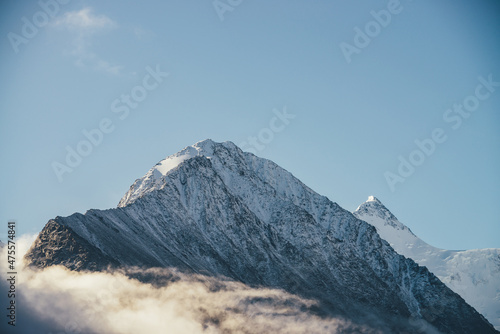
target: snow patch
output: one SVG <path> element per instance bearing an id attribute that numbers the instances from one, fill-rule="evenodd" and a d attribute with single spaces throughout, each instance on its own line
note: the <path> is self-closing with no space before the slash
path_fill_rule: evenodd
<path id="1" fill-rule="evenodd" d="M 381 237 L 385 240 L 400 254 L 412 259 L 421 266 L 425 266 L 452 290 L 463 298 L 494 325 L 496 329 L 500 329 L 500 273 L 500 249 L 484 249 L 461 251 L 444 250 L 431 246 L 412 233 L 409 228 L 397 220 L 387 208 L 374 197 L 370 196 L 367 202 L 360 205 L 354 214 L 357 218 L 365 221 L 374 226 Z M 377 202 L 381 205 L 376 205 L 372 203 Z"/>
<path id="2" fill-rule="evenodd" d="M 206 139 L 206 140 L 198 142 L 196 144 L 187 147 L 182 150 L 181 151 L 166 158 L 153 167 L 152 172 L 153 176 L 155 179 L 166 175 L 170 171 L 176 168 L 183 162 L 192 158 L 199 156 L 204 156 L 210 159 L 213 154 L 213 147 L 214 143 L 211 139 Z M 160 173 L 154 173 L 155 170 Z"/>

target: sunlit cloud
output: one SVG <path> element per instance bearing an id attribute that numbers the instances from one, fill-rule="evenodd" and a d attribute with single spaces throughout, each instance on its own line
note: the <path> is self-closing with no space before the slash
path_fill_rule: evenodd
<path id="1" fill-rule="evenodd" d="M 151 269 L 146 272 L 157 277 L 175 278 L 175 282 L 159 287 L 139 282 L 120 273 L 82 273 L 70 271 L 63 267 L 51 267 L 39 272 L 25 271 L 24 276 L 29 277 L 22 286 L 26 300 L 33 312 L 56 328 L 72 328 L 73 332 L 128 333 L 211 333 L 230 332 L 261 333 L 265 332 L 282 333 L 312 333 L 333 332 L 352 325 L 341 319 L 323 319 L 307 311 L 315 302 L 303 299 L 279 290 L 250 288 L 240 283 L 198 276 L 184 275 L 173 270 L 163 269 Z M 359 326 L 363 331 L 365 326 Z"/>
<path id="2" fill-rule="evenodd" d="M 64 26 L 70 29 L 89 32 L 103 29 L 112 28 L 116 27 L 118 25 L 112 20 L 104 15 L 96 15 L 92 13 L 92 10 L 89 6 L 78 11 L 67 12 L 53 24 L 57 26 Z"/>
<path id="3" fill-rule="evenodd" d="M 123 67 L 112 63 L 102 58 L 92 51 L 92 40 L 100 33 L 117 28 L 118 24 L 107 16 L 94 14 L 90 6 L 77 11 L 67 12 L 60 18 L 53 23 L 53 27 L 69 32 L 72 39 L 70 51 L 65 52 L 75 58 L 75 65 L 84 68 L 89 68 L 115 75 L 121 74 Z"/>
<path id="4" fill-rule="evenodd" d="M 62 266 L 53 266 L 40 270 L 27 269 L 22 259 L 37 235 L 20 237 L 16 240 L 17 248 L 19 280 L 16 287 L 18 294 L 16 303 L 22 305 L 16 329 L 23 333 L 92 334 L 104 333 L 125 334 L 147 333 L 194 334 L 237 333 L 257 334 L 264 333 L 310 334 L 321 333 L 364 333 L 377 334 L 391 332 L 391 326 L 397 323 L 405 328 L 410 324 L 406 320 L 393 318 L 394 323 L 387 323 L 373 315 L 359 313 L 355 320 L 328 313 L 316 313 L 321 307 L 318 301 L 294 295 L 279 289 L 263 287 L 253 287 L 226 278 L 182 273 L 174 268 L 151 268 L 147 269 L 131 268 L 105 272 L 81 272 L 71 271 Z M 431 325 L 425 325 L 420 333 L 439 334 Z M 6 289 L 6 281 L 0 281 L 0 290 Z M 4 262 L 0 262 L 0 270 L 7 272 Z M 7 249 L 3 247 L 0 255 L 5 258 Z M 7 322 L 1 322 L 0 333 L 4 328 Z"/>
<path id="5" fill-rule="evenodd" d="M 52 266 L 39 271 L 25 268 L 21 260 L 19 269 L 21 279 L 16 288 L 20 292 L 17 301 L 23 308 L 16 327 L 27 332 L 52 333 L 121 333 L 125 334 L 148 333 L 188 333 L 192 334 L 211 333 L 337 333 L 380 333 L 368 325 L 355 323 L 341 317 L 318 316 L 312 309 L 318 306 L 318 302 L 300 297 L 278 289 L 252 287 L 228 279 L 181 273 L 173 268 L 159 268 L 145 269 L 129 268 L 125 271 L 103 272 L 75 272 L 61 266 Z M 19 261 L 26 252 L 36 236 L 18 238 Z M 151 278 L 152 284 L 130 278 L 138 276 Z M 4 264 L 0 264 L 0 269 L 5 271 Z"/>

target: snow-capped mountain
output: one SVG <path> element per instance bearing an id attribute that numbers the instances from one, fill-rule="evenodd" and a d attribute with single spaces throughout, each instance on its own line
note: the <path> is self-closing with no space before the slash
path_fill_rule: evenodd
<path id="1" fill-rule="evenodd" d="M 244 152 L 231 142 L 217 143 L 206 139 L 161 161 L 133 184 L 114 210 L 88 210 L 84 215 L 76 213 L 68 217 L 56 217 L 48 222 L 26 256 L 26 261 L 36 268 L 60 264 L 74 270 L 101 270 L 110 266 L 175 267 L 182 271 L 227 277 L 251 285 L 277 288 L 320 301 L 322 306 L 318 312 L 323 315 L 334 314 L 344 316 L 357 323 L 367 323 L 375 331 L 387 333 L 436 333 L 435 328 L 444 333 L 495 333 L 494 328 L 475 310 L 425 268 L 398 254 L 378 234 L 373 226 L 361 220 L 329 199 L 314 192 L 288 172 L 271 161 Z"/>
<path id="2" fill-rule="evenodd" d="M 400 222 L 377 198 L 370 196 L 367 202 L 360 205 L 354 213 L 356 217 L 369 223 L 375 227 L 382 238 L 388 242 L 398 253 L 414 260 L 421 266 L 425 266 L 450 288 L 461 296 L 492 323 L 496 329 L 500 331 L 500 249 L 480 249 L 460 251 L 456 251 L 439 249 L 429 245 L 413 234 L 411 230 Z"/>

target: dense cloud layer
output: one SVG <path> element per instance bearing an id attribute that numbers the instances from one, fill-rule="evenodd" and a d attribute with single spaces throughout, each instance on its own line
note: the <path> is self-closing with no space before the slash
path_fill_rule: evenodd
<path id="1" fill-rule="evenodd" d="M 53 266 L 37 272 L 25 269 L 19 272 L 21 280 L 17 286 L 18 319 L 15 330 L 9 326 L 5 332 L 6 320 L 1 325 L 2 333 L 45 333 L 50 334 L 105 333 L 152 333 L 337 333 L 381 333 L 367 325 L 354 323 L 343 318 L 319 316 L 314 310 L 318 307 L 315 301 L 303 299 L 280 290 L 263 288 L 252 288 L 237 282 L 198 275 L 188 275 L 180 273 L 173 269 L 150 269 L 146 270 L 130 269 L 126 272 L 88 273 L 70 271 L 63 267 Z M 18 242 L 22 252 L 34 238 L 25 238 Z M 139 276 L 141 281 L 134 278 Z"/>

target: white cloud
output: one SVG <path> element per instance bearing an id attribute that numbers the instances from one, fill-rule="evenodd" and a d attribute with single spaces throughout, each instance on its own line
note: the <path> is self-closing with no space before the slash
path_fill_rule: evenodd
<path id="1" fill-rule="evenodd" d="M 386 333 L 363 322 L 356 323 L 339 316 L 319 316 L 311 310 L 320 305 L 315 301 L 307 299 L 276 289 L 250 287 L 242 283 L 220 278 L 181 273 L 174 269 L 156 268 L 147 270 L 130 268 L 125 272 L 75 272 L 61 266 L 54 266 L 36 271 L 22 267 L 22 261 L 18 269 L 20 279 L 16 288 L 19 292 L 18 303 L 22 306 L 16 329 L 25 332 L 68 334 L 99 333 L 130 334 L 142 333 L 199 334 L 232 333 L 288 333 L 292 334 L 307 333 Z M 25 254 L 34 237 L 18 238 L 19 260 Z M 149 278 L 153 284 L 145 283 L 129 277 L 138 275 Z M 0 270 L 6 272 L 4 260 L 0 264 Z M 436 333 L 426 326 L 424 333 Z M 370 319 L 369 323 L 377 323 L 378 319 Z M 5 247 L 1 255 L 5 258 Z M 3 290 L 6 282 L 1 281 Z"/>
<path id="2" fill-rule="evenodd" d="M 68 12 L 66 13 L 54 23 L 57 26 L 63 26 L 67 28 L 82 31 L 94 31 L 107 28 L 113 28 L 117 26 L 115 22 L 106 16 L 104 15 L 93 15 L 91 7 L 87 7 L 78 11 Z"/>
<path id="3" fill-rule="evenodd" d="M 311 307 L 317 306 L 317 302 L 299 297 L 277 289 L 263 288 L 253 288 L 235 281 L 199 275 L 183 274 L 174 269 L 128 269 L 127 273 L 117 272 L 75 272 L 61 266 L 52 266 L 40 271 L 23 268 L 21 261 L 18 270 L 20 279 L 16 288 L 19 292 L 18 303 L 23 306 L 16 326 L 19 330 L 61 334 L 106 333 L 132 334 L 141 333 L 201 334 L 230 333 L 333 333 L 354 328 L 357 333 L 375 333 L 366 325 L 356 325 L 342 318 L 320 317 L 311 312 Z M 35 236 L 18 239 L 19 261 L 27 251 Z M 163 283 L 156 285 L 148 284 L 129 277 L 137 274 L 154 277 L 154 281 Z M 0 264 L 0 270 L 5 271 L 3 260 Z M 5 247 L 1 255 L 5 256 Z"/>
<path id="4" fill-rule="evenodd" d="M 117 75 L 121 74 L 123 67 L 112 63 L 102 58 L 92 51 L 92 41 L 98 34 L 118 27 L 118 24 L 107 16 L 94 14 L 90 6 L 77 11 L 67 12 L 60 18 L 54 22 L 53 26 L 59 29 L 65 30 L 69 32 L 71 37 L 71 49 L 65 53 L 74 57 L 76 65 L 83 68 L 90 68 L 98 71 L 102 71 L 111 74 Z"/>
<path id="5" fill-rule="evenodd" d="M 310 311 L 311 306 L 317 305 L 315 301 L 303 299 L 280 290 L 263 288 L 251 288 L 241 283 L 194 275 L 185 275 L 171 269 L 149 269 L 147 273 L 158 278 L 169 280 L 168 284 L 158 287 L 131 279 L 122 273 L 89 273 L 75 272 L 59 266 L 53 266 L 39 272 L 28 270 L 22 271 L 23 281 L 18 288 L 23 294 L 24 298 L 20 301 L 25 309 L 29 309 L 29 314 L 42 320 L 43 324 L 60 333 L 116 333 L 125 334 L 148 333 L 190 333 L 194 334 L 231 333 L 335 333 L 353 327 L 360 333 L 375 333 L 366 326 L 354 325 L 348 321 L 340 318 L 321 318 Z"/>
<path id="6" fill-rule="evenodd" d="M 136 26 L 132 28 L 132 31 L 135 37 L 140 40 L 146 40 L 151 39 L 155 37 L 155 34 L 150 30 L 145 29 L 139 26 Z"/>

